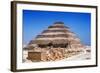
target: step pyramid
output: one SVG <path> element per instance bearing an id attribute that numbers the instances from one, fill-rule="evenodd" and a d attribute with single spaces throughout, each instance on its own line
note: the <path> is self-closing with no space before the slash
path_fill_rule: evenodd
<path id="1" fill-rule="evenodd" d="M 52 23 L 54 24 L 50 26 L 40 34 L 36 36 L 36 38 L 31 40 L 28 44 L 24 49 L 30 50 L 28 52 L 28 59 L 34 61 L 34 60 L 39 61 L 46 61 L 50 60 L 49 61 L 53 60 L 62 59 L 68 57 L 72 55 L 71 53 L 76 53 L 77 51 L 79 52 L 83 50 L 84 46 L 81 42 L 80 40 L 74 32 L 70 31 L 70 28 L 66 26 L 65 26 L 63 22 L 54 22 L 56 23 Z"/>

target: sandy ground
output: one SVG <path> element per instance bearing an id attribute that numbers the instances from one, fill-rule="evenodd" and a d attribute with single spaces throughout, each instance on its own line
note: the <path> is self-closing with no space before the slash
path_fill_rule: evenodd
<path id="1" fill-rule="evenodd" d="M 80 53 L 80 54 L 72 56 L 68 58 L 62 60 L 62 61 L 75 60 L 87 60 L 91 58 L 91 54 L 89 53 Z"/>

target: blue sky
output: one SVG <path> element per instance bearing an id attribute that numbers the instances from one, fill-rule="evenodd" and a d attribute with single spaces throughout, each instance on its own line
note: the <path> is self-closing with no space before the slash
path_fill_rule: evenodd
<path id="1" fill-rule="evenodd" d="M 90 45 L 91 41 L 91 37 L 90 39 L 91 35 L 91 15 L 90 13 L 86 13 L 72 12 L 62 12 L 48 11 L 44 11 L 28 10 L 23 10 L 23 44 L 25 44 L 29 43 L 29 41 L 33 39 L 44 30 L 48 28 L 48 26 L 52 25 L 53 23 L 57 21 L 61 21 L 65 23 L 65 26 L 68 26 L 72 32 L 74 32 L 80 39 L 82 43 L 86 45 Z"/>

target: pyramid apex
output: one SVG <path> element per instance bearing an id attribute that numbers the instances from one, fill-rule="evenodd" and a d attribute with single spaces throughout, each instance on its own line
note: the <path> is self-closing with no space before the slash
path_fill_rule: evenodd
<path id="1" fill-rule="evenodd" d="M 55 24 L 64 24 L 64 22 L 58 21 L 58 22 L 53 23 Z"/>

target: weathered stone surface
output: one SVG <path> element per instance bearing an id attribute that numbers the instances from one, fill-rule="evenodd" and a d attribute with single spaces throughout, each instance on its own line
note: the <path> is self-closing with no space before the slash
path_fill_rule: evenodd
<path id="1" fill-rule="evenodd" d="M 26 48 L 26 49 L 31 50 L 33 51 L 29 51 L 28 54 L 28 59 L 32 60 L 33 61 L 39 61 L 37 60 L 42 61 L 54 61 L 59 60 L 70 57 L 71 56 L 75 55 L 82 51 L 82 50 L 84 47 L 84 45 L 83 45 L 78 37 L 76 37 L 75 33 L 74 33 L 71 31 L 70 31 L 69 27 L 64 26 L 64 23 L 62 22 L 55 22 L 54 24 L 48 27 L 48 29 L 44 30 L 41 34 L 37 35 L 37 37 L 29 42 L 29 43 Z"/>

